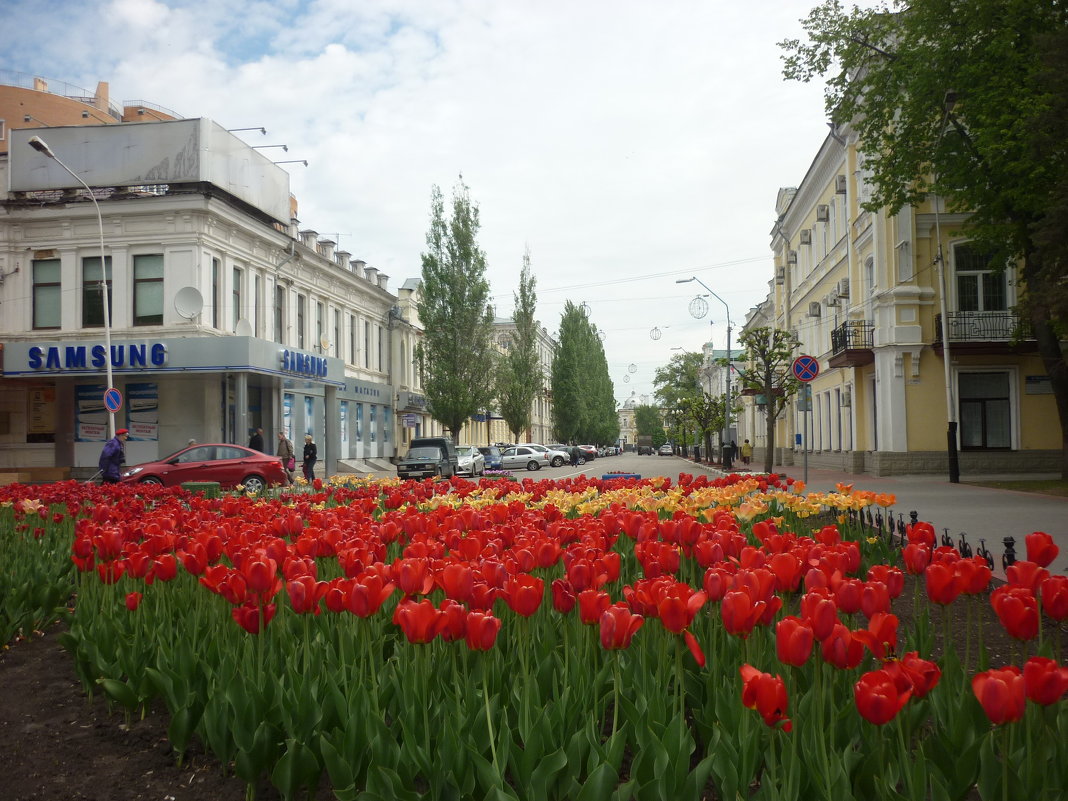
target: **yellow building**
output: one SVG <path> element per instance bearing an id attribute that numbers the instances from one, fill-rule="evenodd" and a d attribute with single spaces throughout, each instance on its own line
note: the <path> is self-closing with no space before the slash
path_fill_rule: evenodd
<path id="1" fill-rule="evenodd" d="M 804 399 L 796 398 L 777 423 L 777 463 L 792 463 L 807 448 L 811 465 L 877 475 L 947 472 L 950 422 L 956 422 L 961 475 L 1058 470 L 1061 435 L 1048 377 L 1025 322 L 1012 310 L 1018 299 L 1013 267 L 998 273 L 962 230 L 966 215 L 947 213 L 944 198 L 931 195 L 920 206 L 903 208 L 897 215 L 860 208 L 871 196 L 870 177 L 850 128 L 836 128 L 828 135 L 799 187 L 779 190 L 772 238 L 776 269 L 768 300 L 771 309 L 746 321 L 749 327 L 770 323 L 795 333 L 801 343 L 799 351 L 819 360 L 820 373 L 811 383 L 811 411 L 803 411 Z"/>

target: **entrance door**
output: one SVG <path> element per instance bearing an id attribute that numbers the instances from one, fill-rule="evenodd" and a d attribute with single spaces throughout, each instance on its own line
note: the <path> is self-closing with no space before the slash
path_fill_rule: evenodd
<path id="1" fill-rule="evenodd" d="M 985 449 L 1011 449 L 1011 411 L 1009 374 L 1005 372 L 983 372 L 979 373 L 960 373 L 959 378 L 960 410 L 960 436 L 962 449 L 980 450 Z"/>

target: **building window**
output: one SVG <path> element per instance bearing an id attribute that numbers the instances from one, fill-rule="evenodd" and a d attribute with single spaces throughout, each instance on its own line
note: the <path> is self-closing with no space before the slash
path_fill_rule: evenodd
<path id="1" fill-rule="evenodd" d="M 33 329 L 57 329 L 61 327 L 61 265 L 59 259 L 48 259 L 32 261 L 33 287 Z"/>
<path id="2" fill-rule="evenodd" d="M 221 300 L 220 293 L 220 270 L 221 266 L 219 258 L 212 258 L 212 326 L 217 329 L 221 327 L 220 315 L 221 311 L 220 304 Z"/>
<path id="3" fill-rule="evenodd" d="M 324 304 L 321 302 L 316 302 L 316 340 L 315 344 L 322 352 L 323 350 L 322 345 L 324 333 Z"/>
<path id="4" fill-rule="evenodd" d="M 242 306 L 242 293 L 243 273 L 241 269 L 234 267 L 233 272 L 232 301 L 232 317 L 231 330 L 236 332 L 239 320 L 243 319 Z"/>
<path id="5" fill-rule="evenodd" d="M 376 334 L 377 336 L 377 368 L 380 373 L 383 369 L 383 353 L 384 339 L 382 334 L 383 330 L 381 326 L 377 326 Z"/>
<path id="6" fill-rule="evenodd" d="M 960 433 L 962 449 L 1009 449 L 1011 445 L 1010 394 L 1010 378 L 1008 372 L 959 373 L 960 417 Z"/>
<path id="7" fill-rule="evenodd" d="M 369 321 L 364 321 L 364 368 L 370 368 L 370 349 L 371 327 Z"/>
<path id="8" fill-rule="evenodd" d="M 135 326 L 146 325 L 163 325 L 163 287 L 164 265 L 162 253 L 133 256 L 133 322 Z"/>
<path id="9" fill-rule="evenodd" d="M 297 340 L 296 344 L 298 348 L 304 349 L 305 345 L 305 311 L 306 299 L 304 295 L 297 294 Z"/>
<path id="10" fill-rule="evenodd" d="M 335 308 L 333 316 L 333 352 L 335 356 L 339 356 L 342 348 L 341 331 L 341 312 Z"/>
<path id="11" fill-rule="evenodd" d="M 83 270 L 83 302 L 82 327 L 104 327 L 104 310 L 102 294 L 102 274 L 100 257 L 85 257 L 82 262 Z M 113 308 L 112 302 L 112 261 L 110 255 L 105 259 L 106 283 L 106 289 L 108 297 L 108 316 L 110 321 Z"/>
<path id="12" fill-rule="evenodd" d="M 274 338 L 277 343 L 284 344 L 283 332 L 284 330 L 284 311 L 286 296 L 285 287 L 276 284 L 274 291 L 274 307 L 273 311 L 274 321 Z"/>
<path id="13" fill-rule="evenodd" d="M 349 320 L 349 355 L 348 362 L 355 365 L 357 361 L 357 319 L 355 315 L 350 315 Z"/>
<path id="14" fill-rule="evenodd" d="M 954 258 L 958 311 L 1002 311 L 1007 309 L 1007 287 L 1005 271 L 996 272 L 990 269 L 990 256 L 976 250 L 968 244 L 954 245 Z"/>
<path id="15" fill-rule="evenodd" d="M 254 292 L 250 309 L 251 320 L 253 327 L 254 335 L 261 338 L 263 337 L 263 328 L 262 315 L 258 312 L 262 304 L 262 275 L 256 274 L 254 278 Z"/>

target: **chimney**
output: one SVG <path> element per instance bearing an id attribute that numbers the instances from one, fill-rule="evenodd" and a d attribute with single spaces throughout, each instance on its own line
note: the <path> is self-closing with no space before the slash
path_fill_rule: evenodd
<path id="1" fill-rule="evenodd" d="M 373 285 L 377 285 L 377 268 L 369 266 L 364 266 L 364 273 L 367 280 Z"/>
<path id="2" fill-rule="evenodd" d="M 303 245 L 312 249 L 316 249 L 318 234 L 315 230 L 308 230 L 300 231 L 300 237 Z"/>
<path id="3" fill-rule="evenodd" d="M 109 86 L 108 82 L 98 82 L 94 99 L 94 106 L 99 110 L 105 112 L 109 112 Z"/>
<path id="4" fill-rule="evenodd" d="M 335 241 L 326 239 L 320 239 L 317 248 L 319 254 L 324 258 L 329 260 L 333 260 L 336 243 Z"/>
<path id="5" fill-rule="evenodd" d="M 389 276 L 383 273 L 379 273 L 377 282 L 379 287 L 384 290 L 387 290 Z"/>
<path id="6" fill-rule="evenodd" d="M 292 216 L 290 220 L 289 230 L 289 234 L 291 238 L 295 239 L 299 239 L 299 227 L 300 221 L 296 216 Z"/>
<path id="7" fill-rule="evenodd" d="M 38 77 L 34 77 L 33 82 L 33 88 L 35 91 L 48 92 L 48 84 L 47 80 Z"/>
<path id="8" fill-rule="evenodd" d="M 364 277 L 364 269 L 366 264 L 363 260 L 355 259 L 350 262 L 353 273 L 362 278 Z"/>
<path id="9" fill-rule="evenodd" d="M 349 261 L 352 254 L 343 250 L 339 250 L 335 252 L 334 258 L 337 264 L 345 269 L 349 269 Z"/>

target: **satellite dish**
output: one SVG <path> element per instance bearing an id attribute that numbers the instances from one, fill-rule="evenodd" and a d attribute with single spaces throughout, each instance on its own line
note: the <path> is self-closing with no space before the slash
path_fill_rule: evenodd
<path id="1" fill-rule="evenodd" d="M 203 296 L 197 288 L 192 286 L 185 286 L 178 290 L 174 298 L 174 307 L 176 312 L 182 317 L 186 319 L 191 320 L 198 316 L 202 311 L 204 303 Z"/>
<path id="2" fill-rule="evenodd" d="M 319 342 L 322 352 L 326 352 L 330 346 L 330 339 L 325 335 L 321 335 Z"/>
<path id="3" fill-rule="evenodd" d="M 254 330 L 250 322 L 246 319 L 239 319 L 235 327 L 235 335 L 243 337 L 250 337 L 254 335 Z"/>

